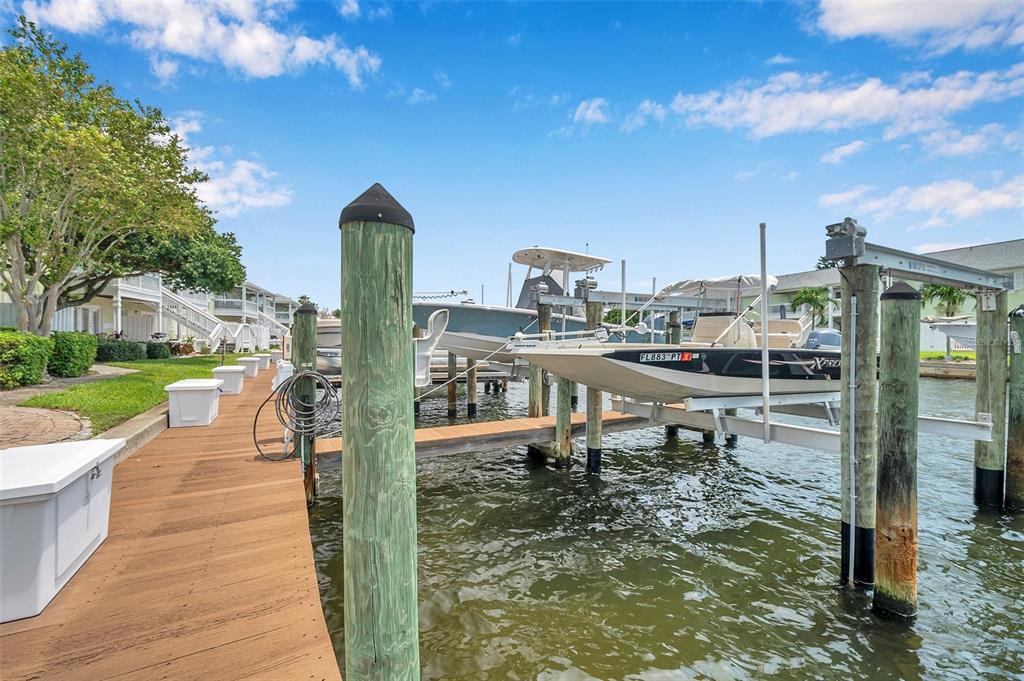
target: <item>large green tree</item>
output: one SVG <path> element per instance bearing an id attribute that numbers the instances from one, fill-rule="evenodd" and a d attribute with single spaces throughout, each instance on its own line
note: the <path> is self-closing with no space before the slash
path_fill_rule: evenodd
<path id="1" fill-rule="evenodd" d="M 145 273 L 162 273 L 171 286 L 221 292 L 243 282 L 245 276 L 234 235 L 217 233 L 212 213 L 199 201 L 196 189 L 207 178 L 187 163 L 187 151 L 158 109 L 119 98 L 108 84 L 97 84 L 84 61 L 22 17 L 9 32 L 13 41 L 0 50 L 0 284 L 11 298 L 18 328 L 48 336 L 56 310 L 88 300 L 115 278 Z"/>

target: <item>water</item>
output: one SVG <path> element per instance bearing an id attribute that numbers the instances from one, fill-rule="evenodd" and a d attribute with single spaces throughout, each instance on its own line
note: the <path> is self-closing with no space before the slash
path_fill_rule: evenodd
<path id="1" fill-rule="evenodd" d="M 919 457 L 919 616 L 910 624 L 872 615 L 868 598 L 838 589 L 839 465 L 836 455 L 741 438 L 736 446 L 704 446 L 698 434 L 681 431 L 677 439 L 668 439 L 662 427 L 606 436 L 603 475 L 597 480 L 576 467 L 566 473 L 528 463 L 523 448 L 430 458 L 418 464 L 418 503 L 421 663 L 424 679 L 733 679 L 790 678 L 927 679 L 1024 679 L 1024 518 L 976 513 L 972 502 L 973 448 L 968 442 L 921 435 Z M 321 501 L 310 518 L 322 600 L 339 661 L 343 659 L 342 543 L 340 471 L 323 473 Z M 921 413 L 966 418 L 973 416 L 974 382 L 921 379 Z M 479 395 L 481 419 L 524 417 L 526 384 L 511 384 L 508 394 Z M 448 424 L 444 397 L 425 400 L 420 425 Z"/>

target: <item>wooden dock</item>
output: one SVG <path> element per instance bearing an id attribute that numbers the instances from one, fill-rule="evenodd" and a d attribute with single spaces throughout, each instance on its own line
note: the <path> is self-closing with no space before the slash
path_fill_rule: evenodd
<path id="1" fill-rule="evenodd" d="M 549 442 L 555 439 L 555 416 L 527 418 L 499 421 L 483 421 L 456 425 L 417 429 L 415 435 L 417 456 L 462 453 Z M 603 429 L 605 433 L 611 433 L 650 427 L 651 423 L 647 418 L 608 411 L 603 413 Z M 340 461 L 341 438 L 326 438 L 317 440 L 316 449 L 319 463 L 330 466 Z M 571 418 L 573 438 L 585 434 L 586 418 L 585 413 L 574 413 Z"/>
<path id="2" fill-rule="evenodd" d="M 270 390 L 272 371 L 265 371 L 256 379 L 246 379 L 243 395 L 220 397 L 220 416 L 211 427 L 167 430 L 115 469 L 109 537 L 40 616 L 0 625 L 0 677 L 7 681 L 18 679 L 341 679 L 322 611 L 314 568 L 302 479 L 296 459 L 273 464 L 255 456 L 251 434 L 253 414 Z M 279 442 L 280 429 L 267 409 L 263 411 L 260 441 Z"/>

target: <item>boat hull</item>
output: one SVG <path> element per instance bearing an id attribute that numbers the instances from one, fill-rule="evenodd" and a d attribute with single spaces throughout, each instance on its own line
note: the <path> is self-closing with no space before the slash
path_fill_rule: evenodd
<path id="1" fill-rule="evenodd" d="M 600 390 L 640 400 L 673 403 L 692 397 L 761 394 L 761 350 L 756 348 L 688 348 L 677 346 L 631 344 L 618 349 L 606 347 L 537 347 L 520 349 L 516 355 L 557 375 Z M 839 390 L 839 353 L 827 350 L 771 350 L 769 387 L 772 394 L 796 394 Z"/>

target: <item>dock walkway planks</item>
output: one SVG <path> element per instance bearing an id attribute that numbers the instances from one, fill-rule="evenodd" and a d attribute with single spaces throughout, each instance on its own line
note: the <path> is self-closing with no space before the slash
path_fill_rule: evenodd
<path id="1" fill-rule="evenodd" d="M 246 379 L 244 394 L 220 397 L 220 417 L 208 428 L 169 429 L 115 469 L 109 537 L 40 616 L 0 625 L 0 678 L 10 681 L 17 679 L 280 679 L 341 679 L 322 611 L 314 568 L 302 480 L 296 460 L 271 464 L 256 456 L 252 443 L 252 419 L 259 404 L 269 394 L 272 371 L 263 371 L 258 378 Z M 280 431 L 268 408 L 261 417 L 260 441 L 279 440 Z"/>
<path id="2" fill-rule="evenodd" d="M 463 424 L 416 429 L 415 434 L 417 456 L 437 454 L 453 454 L 548 442 L 555 438 L 555 416 L 527 418 L 499 421 L 481 421 Z M 651 423 L 647 418 L 607 411 L 602 414 L 603 432 L 608 433 L 650 427 Z M 317 457 L 328 465 L 336 464 L 341 448 L 341 438 L 325 438 L 317 440 Z M 586 413 L 573 413 L 571 417 L 573 437 L 585 435 Z"/>

